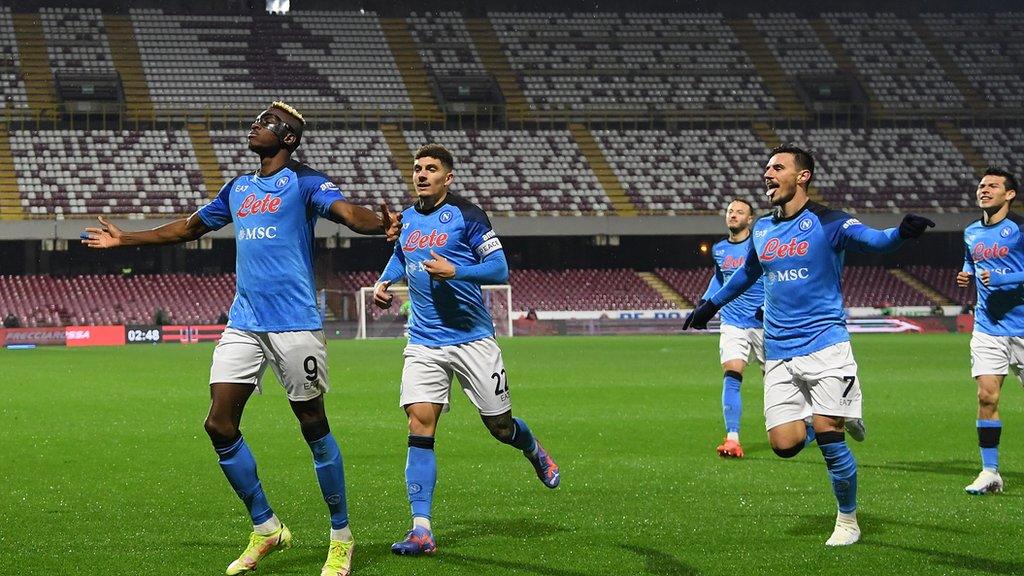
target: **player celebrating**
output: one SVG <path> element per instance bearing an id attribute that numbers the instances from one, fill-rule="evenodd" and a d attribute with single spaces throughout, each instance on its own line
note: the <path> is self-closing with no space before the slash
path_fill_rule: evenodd
<path id="1" fill-rule="evenodd" d="M 247 508 L 254 527 L 247 548 L 226 569 L 228 576 L 255 570 L 260 559 L 272 551 L 290 547 L 292 534 L 271 509 L 257 474 L 255 459 L 239 430 L 244 406 L 254 390 L 262 391 L 262 378 L 268 362 L 284 387 L 302 433 L 311 450 L 318 482 L 330 514 L 330 546 L 322 576 L 348 576 L 354 544 L 347 512 L 342 455 L 328 424 L 322 395 L 329 390 L 325 342 L 313 284 L 314 227 L 318 217 L 328 218 L 362 234 L 385 234 L 395 240 L 400 230 L 400 216 L 381 206 L 381 215 L 349 203 L 327 176 L 291 159 L 301 140 L 305 121 L 299 112 L 284 102 L 275 102 L 255 119 L 248 134 L 249 149 L 260 157 L 259 170 L 231 179 L 211 202 L 189 216 L 151 230 L 128 233 L 100 218 L 103 228 L 87 228 L 82 243 L 94 248 L 189 242 L 233 222 L 236 230 L 236 295 L 230 311 L 228 325 L 214 352 L 210 376 L 211 408 L 204 424 L 226 478 Z"/>
<path id="2" fill-rule="evenodd" d="M 1004 170 L 989 168 L 979 183 L 976 193 L 978 205 L 982 210 L 982 218 L 972 223 L 964 230 L 965 258 L 963 269 L 957 276 L 957 283 L 965 288 L 977 271 L 977 300 L 974 329 L 971 341 L 972 374 L 978 385 L 978 406 L 977 431 L 983 469 L 974 481 L 965 487 L 966 492 L 976 495 L 1002 492 L 1004 483 L 998 469 L 998 447 L 1002 428 L 998 408 L 1001 388 L 1009 367 L 1013 367 L 1019 378 L 1024 358 L 1024 293 L 1019 289 L 1024 277 L 1024 218 L 1010 210 L 1018 186 L 1014 176 Z"/>
<path id="3" fill-rule="evenodd" d="M 764 298 L 763 279 L 758 279 L 748 290 L 721 309 L 720 350 L 720 360 L 724 374 L 722 406 L 726 429 L 726 437 L 723 443 L 717 447 L 717 453 L 722 457 L 742 458 L 744 454 L 739 437 L 742 403 L 740 391 L 744 370 L 750 358 L 755 357 L 760 365 L 764 366 L 762 318 Z M 703 302 L 716 293 L 743 264 L 749 250 L 750 238 L 750 229 L 754 221 L 752 204 L 744 200 L 734 200 L 727 206 L 725 222 L 730 235 L 715 244 L 712 249 L 715 266 L 715 271 L 701 300 Z"/>
<path id="4" fill-rule="evenodd" d="M 431 554 L 437 549 L 431 526 L 431 504 L 436 480 L 435 433 L 440 414 L 448 409 L 453 375 L 457 375 L 464 391 L 480 413 L 483 423 L 497 440 L 521 450 L 545 486 L 556 489 L 560 480 L 559 468 L 535 438 L 523 419 L 512 417 L 509 387 L 501 352 L 494 337 L 494 327 L 490 311 L 484 306 L 480 285 L 507 282 L 508 268 L 502 247 L 483 210 L 448 190 L 454 178 L 452 155 L 443 145 L 429 143 L 416 151 L 413 172 L 418 201 L 405 211 L 402 235 L 375 288 L 374 299 L 379 308 L 390 308 L 393 298 L 387 287 L 404 276 L 407 280 L 414 318 L 405 350 L 400 403 L 407 415 L 409 430 L 407 464 L 405 472 L 413 525 L 403 541 L 392 544 L 393 553 L 403 555 Z"/>
<path id="5" fill-rule="evenodd" d="M 812 154 L 792 145 L 773 149 L 763 177 L 767 192 L 776 211 L 755 221 L 745 262 L 718 292 L 691 312 L 683 326 L 703 329 L 722 306 L 738 297 L 765 274 L 764 324 L 766 357 L 764 387 L 766 427 L 773 452 L 786 459 L 797 455 L 810 440 L 804 418 L 812 417 L 813 430 L 826 464 L 839 509 L 834 531 L 825 544 L 832 546 L 851 545 L 860 539 L 860 529 L 856 519 L 857 464 L 845 440 L 844 419 L 861 417 L 861 389 L 846 327 L 841 284 L 842 263 L 846 249 L 876 252 L 892 251 L 907 238 L 918 238 L 928 226 L 935 226 L 930 220 L 909 213 L 898 227 L 879 231 L 866 226 L 847 214 L 810 201 L 806 192 L 815 170 Z"/>

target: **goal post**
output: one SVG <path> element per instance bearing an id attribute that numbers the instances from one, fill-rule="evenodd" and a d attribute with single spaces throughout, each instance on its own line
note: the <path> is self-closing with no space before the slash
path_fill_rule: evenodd
<path id="1" fill-rule="evenodd" d="M 391 338 L 407 336 L 409 327 L 415 319 L 409 306 L 403 307 L 409 298 L 407 285 L 391 285 L 388 290 L 394 297 L 392 305 L 389 309 L 383 310 L 377 307 L 373 301 L 374 287 L 360 287 L 357 297 L 358 328 L 356 335 L 356 339 L 377 338 Z M 481 286 L 484 305 L 490 311 L 497 336 L 513 336 L 511 285 L 503 285 L 487 285 Z"/>

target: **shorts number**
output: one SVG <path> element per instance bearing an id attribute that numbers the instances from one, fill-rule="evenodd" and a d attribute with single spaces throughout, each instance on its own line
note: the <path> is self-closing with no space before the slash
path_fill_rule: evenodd
<path id="1" fill-rule="evenodd" d="M 846 398 L 853 386 L 856 380 L 856 376 L 848 376 L 843 378 L 848 384 L 842 395 L 843 398 Z"/>
<path id="2" fill-rule="evenodd" d="M 497 372 L 493 373 L 491 377 L 496 381 L 495 395 L 500 396 L 509 391 L 507 379 L 506 370 L 502 369 L 500 373 Z"/>
<path id="3" fill-rule="evenodd" d="M 318 377 L 318 366 L 316 357 L 312 356 L 305 357 L 303 364 L 304 370 L 306 374 L 306 380 L 310 382 L 315 382 Z"/>

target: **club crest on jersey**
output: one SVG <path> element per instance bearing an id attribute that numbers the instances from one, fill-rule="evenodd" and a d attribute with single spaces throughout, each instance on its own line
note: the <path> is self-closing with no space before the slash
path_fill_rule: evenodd
<path id="1" fill-rule="evenodd" d="M 728 254 L 723 260 L 721 266 L 722 270 L 731 269 L 737 269 L 743 267 L 745 260 L 745 256 L 734 257 Z"/>
<path id="2" fill-rule="evenodd" d="M 813 225 L 813 222 L 809 219 L 803 219 L 799 224 L 799 226 L 800 230 L 805 231 L 810 230 Z"/>
<path id="3" fill-rule="evenodd" d="M 989 259 L 1006 257 L 1009 253 L 1009 248 L 1005 246 L 1000 246 L 997 242 L 990 246 L 989 246 L 982 242 L 978 242 L 972 249 L 972 257 L 975 262 L 978 262 Z"/>
<path id="4" fill-rule="evenodd" d="M 277 212 L 281 204 L 281 197 L 272 197 L 269 193 L 259 200 L 255 194 L 250 194 L 244 198 L 236 214 L 239 218 L 244 218 L 250 215 L 264 213 L 272 213 Z"/>
<path id="5" fill-rule="evenodd" d="M 292 179 L 286 176 L 282 176 L 276 180 L 278 182 L 274 182 L 274 186 L 276 186 L 279 188 L 283 188 L 288 185 L 288 181 Z"/>
<path id="6" fill-rule="evenodd" d="M 1009 237 L 1012 232 L 1011 228 L 1007 226 L 1007 227 L 1002 228 L 1000 232 L 1001 237 L 1005 238 Z"/>
<path id="7" fill-rule="evenodd" d="M 450 222 L 453 216 L 452 211 L 446 210 L 440 214 L 439 219 L 441 223 L 446 223 Z"/>
<path id="8" fill-rule="evenodd" d="M 420 249 L 442 247 L 447 244 L 448 237 L 447 233 L 440 232 L 436 229 L 432 229 L 429 234 L 425 234 L 417 230 L 413 230 L 409 235 L 403 245 L 403 251 L 410 252 Z"/>
<path id="9" fill-rule="evenodd" d="M 801 256 L 806 255 L 809 249 L 809 241 L 796 242 L 798 240 L 794 237 L 784 244 L 777 238 L 772 238 L 767 241 L 760 255 L 760 260 L 766 262 L 796 256 Z"/>

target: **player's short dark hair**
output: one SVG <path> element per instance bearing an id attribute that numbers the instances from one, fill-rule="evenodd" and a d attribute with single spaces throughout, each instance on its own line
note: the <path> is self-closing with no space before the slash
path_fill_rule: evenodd
<path id="1" fill-rule="evenodd" d="M 752 215 L 755 210 L 751 202 L 745 199 L 739 198 L 733 198 L 727 205 L 727 206 L 733 203 L 738 202 L 747 205 Z"/>
<path id="2" fill-rule="evenodd" d="M 423 157 L 430 157 L 438 159 L 444 168 L 449 171 L 453 170 L 454 164 L 453 156 L 449 150 L 441 144 L 435 143 L 430 143 L 420 147 L 415 154 L 414 159 L 419 159 Z"/>
<path id="3" fill-rule="evenodd" d="M 815 161 L 812 153 L 797 146 L 788 144 L 773 148 L 770 152 L 769 157 L 782 153 L 788 153 L 794 156 L 796 166 L 798 170 L 807 170 L 812 173 L 808 183 L 813 179 Z"/>
<path id="4" fill-rule="evenodd" d="M 994 167 L 988 167 L 982 176 L 996 176 L 1003 177 L 1005 181 L 1005 189 L 1017 191 L 1017 181 L 1013 174 L 1005 170 Z"/>

